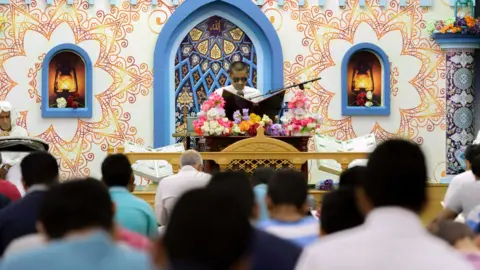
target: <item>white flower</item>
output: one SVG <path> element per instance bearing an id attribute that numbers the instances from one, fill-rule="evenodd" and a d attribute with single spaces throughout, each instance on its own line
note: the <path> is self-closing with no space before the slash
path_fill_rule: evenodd
<path id="1" fill-rule="evenodd" d="M 62 98 L 58 98 L 56 99 L 57 107 L 60 108 L 65 108 L 67 106 L 67 102 L 65 98 L 61 97 Z"/>
<path id="2" fill-rule="evenodd" d="M 241 130 L 239 126 L 237 125 L 235 125 L 232 130 L 235 134 L 236 133 L 240 134 L 241 132 Z"/>
<path id="3" fill-rule="evenodd" d="M 315 134 L 321 134 L 321 130 L 322 129 L 319 128 L 315 129 Z"/>
<path id="4" fill-rule="evenodd" d="M 209 128 L 212 129 L 216 129 L 218 126 L 218 122 L 216 121 L 209 121 Z"/>
<path id="5" fill-rule="evenodd" d="M 273 122 L 269 117 L 268 115 L 263 115 L 262 119 L 261 121 L 265 123 L 263 124 L 269 124 Z"/>
<path id="6" fill-rule="evenodd" d="M 288 125 L 288 127 L 287 127 L 289 131 L 293 131 L 293 126 L 292 125 Z"/>
<path id="7" fill-rule="evenodd" d="M 372 100 L 373 96 L 373 95 L 372 91 L 367 91 L 366 96 L 368 100 Z"/>
<path id="8" fill-rule="evenodd" d="M 207 119 L 210 120 L 215 120 L 219 118 L 219 116 L 218 112 L 216 108 L 211 108 L 213 109 L 208 110 L 207 115 Z"/>
<path id="9" fill-rule="evenodd" d="M 265 127 L 263 126 L 265 126 L 265 122 L 261 121 L 259 122 L 259 126 Z"/>
<path id="10" fill-rule="evenodd" d="M 231 131 L 227 128 L 224 128 L 223 132 L 227 134 Z"/>
<path id="11" fill-rule="evenodd" d="M 220 135 L 223 133 L 223 129 L 225 129 L 221 126 L 217 127 L 215 130 L 215 134 Z"/>
<path id="12" fill-rule="evenodd" d="M 306 115 L 307 113 L 305 109 L 301 108 L 294 108 L 296 109 L 292 109 L 294 114 L 297 116 L 300 116 L 301 117 Z"/>
<path id="13" fill-rule="evenodd" d="M 314 123 L 308 123 L 307 125 L 307 129 L 308 128 L 312 129 L 316 127 L 316 124 Z"/>
<path id="14" fill-rule="evenodd" d="M 288 123 L 290 121 L 291 117 L 286 115 L 285 115 L 281 117 L 280 120 L 282 123 Z"/>
<path id="15" fill-rule="evenodd" d="M 370 107 L 374 104 L 370 101 L 367 101 L 365 104 L 366 107 Z"/>
<path id="16" fill-rule="evenodd" d="M 198 115 L 196 116 L 201 117 L 205 115 L 205 112 L 201 111 L 196 114 Z"/>

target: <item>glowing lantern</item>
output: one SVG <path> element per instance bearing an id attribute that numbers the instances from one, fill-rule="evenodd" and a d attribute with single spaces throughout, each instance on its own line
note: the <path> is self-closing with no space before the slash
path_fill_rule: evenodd
<path id="1" fill-rule="evenodd" d="M 55 78 L 54 89 L 55 93 L 59 94 L 64 93 L 69 94 L 76 93 L 78 90 L 78 85 L 76 73 L 75 69 L 68 64 L 63 63 L 57 67 Z"/>
<path id="2" fill-rule="evenodd" d="M 356 92 L 361 91 L 373 91 L 374 89 L 374 84 L 372 67 L 367 64 L 363 63 L 359 63 L 353 70 L 352 83 L 352 91 Z"/>

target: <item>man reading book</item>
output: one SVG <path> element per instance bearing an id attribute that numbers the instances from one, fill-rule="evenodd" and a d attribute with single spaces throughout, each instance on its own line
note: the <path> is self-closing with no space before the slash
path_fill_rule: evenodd
<path id="1" fill-rule="evenodd" d="M 245 63 L 241 61 L 237 61 L 232 63 L 230 67 L 228 72 L 230 81 L 231 81 L 231 85 L 215 90 L 216 93 L 221 96 L 224 90 L 229 91 L 235 94 L 251 100 L 254 101 L 261 99 L 260 95 L 261 95 L 260 91 L 254 88 L 246 86 L 249 76 L 249 66 Z"/>

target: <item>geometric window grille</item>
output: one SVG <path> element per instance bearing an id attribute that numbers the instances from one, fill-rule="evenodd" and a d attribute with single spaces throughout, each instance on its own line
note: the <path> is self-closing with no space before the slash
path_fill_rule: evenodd
<path id="1" fill-rule="evenodd" d="M 186 120 L 183 116 L 195 116 L 203 102 L 207 99 L 208 95 L 217 89 L 230 84 L 228 77 L 228 70 L 231 63 L 240 60 L 246 63 L 250 66 L 250 72 L 247 85 L 256 88 L 257 82 L 257 60 L 256 51 L 252 42 L 248 36 L 237 26 L 228 20 L 218 16 L 213 16 L 196 25 L 186 36 L 181 43 L 175 58 L 175 132 L 181 133 L 186 131 Z"/>

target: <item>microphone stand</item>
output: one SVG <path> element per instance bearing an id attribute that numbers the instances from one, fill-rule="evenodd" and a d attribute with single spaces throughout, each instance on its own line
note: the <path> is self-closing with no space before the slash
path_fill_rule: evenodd
<path id="1" fill-rule="evenodd" d="M 265 96 L 270 95 L 277 94 L 275 93 L 281 92 L 287 90 L 291 88 L 298 87 L 302 90 L 304 90 L 304 85 L 306 84 L 320 80 L 321 80 L 321 77 L 319 77 L 314 79 L 306 81 L 296 84 L 281 88 L 277 89 L 269 90 L 267 93 L 263 94 L 250 98 L 248 99 L 250 100 Z"/>

